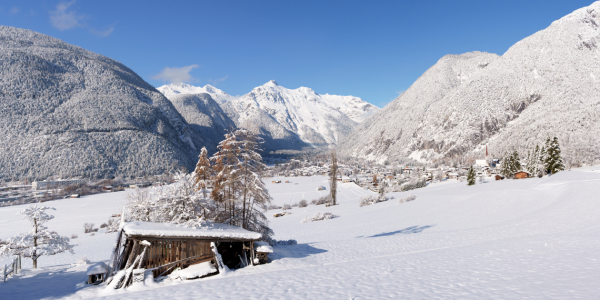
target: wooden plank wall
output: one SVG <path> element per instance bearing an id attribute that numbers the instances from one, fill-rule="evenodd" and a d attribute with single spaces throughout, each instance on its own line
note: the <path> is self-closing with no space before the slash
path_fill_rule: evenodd
<path id="1" fill-rule="evenodd" d="M 157 240 L 148 240 L 151 244 L 147 251 L 142 267 L 148 269 L 158 267 L 173 262 L 195 256 L 201 256 L 197 259 L 179 263 L 174 266 L 163 267 L 153 271 L 155 277 L 157 277 L 167 269 L 171 268 L 172 271 L 178 267 L 182 268 L 186 266 L 191 265 L 198 261 L 213 257 L 209 241 L 179 241 Z"/>

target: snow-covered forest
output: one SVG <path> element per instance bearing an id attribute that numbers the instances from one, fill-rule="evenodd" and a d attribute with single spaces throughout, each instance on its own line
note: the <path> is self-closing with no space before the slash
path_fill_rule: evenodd
<path id="1" fill-rule="evenodd" d="M 525 152 L 544 142 L 548 136 L 558 138 L 561 144 L 566 165 L 578 166 L 600 162 L 599 139 L 596 133 L 600 131 L 599 88 L 596 79 L 600 65 L 596 45 L 600 37 L 600 29 L 596 24 L 600 23 L 600 2 L 595 2 L 552 23 L 549 27 L 519 41 L 501 56 L 494 54 L 478 52 L 444 56 L 391 103 L 356 127 L 339 146 L 341 155 L 359 157 L 379 162 L 390 161 L 404 161 L 408 156 L 417 161 L 427 162 L 460 160 L 464 156 L 483 156 L 486 144 L 491 155 L 497 158 L 514 150 Z"/>

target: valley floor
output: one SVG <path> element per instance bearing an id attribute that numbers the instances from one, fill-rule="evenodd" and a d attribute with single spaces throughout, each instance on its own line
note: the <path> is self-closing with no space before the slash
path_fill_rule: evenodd
<path id="1" fill-rule="evenodd" d="M 108 260 L 115 240 L 115 234 L 97 233 L 93 236 L 83 233 L 83 222 L 102 224 L 112 213 L 119 213 L 126 193 L 115 193 L 49 202 L 44 204 L 56 207 L 55 219 L 46 224 L 63 235 L 77 234 L 75 253 L 40 258 L 40 270 L 30 271 L 30 260 L 25 260 L 23 273 L 0 284 L 0 294 L 8 299 L 29 299 L 52 298 L 86 299 L 98 297 L 136 299 L 402 299 L 595 299 L 600 292 L 600 167 L 561 172 L 550 177 L 519 180 L 490 181 L 470 187 L 456 181 L 434 184 L 422 189 L 388 195 L 396 198 L 385 202 L 363 207 L 357 206 L 361 197 L 371 193 L 351 184 L 340 184 L 339 205 L 332 207 L 310 205 L 304 208 L 293 208 L 290 215 L 274 218 L 275 209 L 267 212 L 277 240 L 296 239 L 298 245 L 276 246 L 271 263 L 247 268 L 199 280 L 174 281 L 124 290 L 105 290 L 103 286 L 84 285 L 86 265 L 72 265 L 77 257 L 85 255 L 93 262 Z M 309 201 L 327 193 L 317 190 L 317 186 L 328 186 L 326 177 L 265 179 L 276 205 L 292 204 L 303 199 Z M 0 208 L 0 239 L 29 229 L 16 213 L 25 207 Z M 318 212 L 332 212 L 340 217 L 319 222 L 301 223 L 302 219 Z M 398 203 L 398 199 L 415 194 L 416 200 L 406 203 Z M 283 180 L 281 184 L 272 184 L 271 180 Z"/>

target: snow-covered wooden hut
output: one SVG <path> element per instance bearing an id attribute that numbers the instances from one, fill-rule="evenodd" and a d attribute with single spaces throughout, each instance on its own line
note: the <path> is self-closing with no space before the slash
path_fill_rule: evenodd
<path id="1" fill-rule="evenodd" d="M 99 262 L 95 264 L 90 266 L 87 270 L 88 280 L 88 284 L 96 284 L 100 283 L 104 281 L 104 276 L 106 275 L 107 271 L 107 265 L 103 262 Z"/>
<path id="2" fill-rule="evenodd" d="M 214 266 L 216 271 L 226 267 L 233 269 L 255 263 L 254 242 L 259 241 L 261 237 L 260 233 L 252 232 L 236 226 L 214 223 L 201 228 L 190 228 L 174 224 L 133 221 L 126 223 L 120 233 L 112 258 L 108 275 L 118 277 L 122 283 L 114 287 L 127 286 L 131 280 L 123 273 L 132 273 L 134 269 L 144 269 L 151 272 L 154 278 L 167 275 L 177 268 L 184 269 L 190 266 L 204 263 Z M 121 271 L 121 276 L 117 274 Z"/>

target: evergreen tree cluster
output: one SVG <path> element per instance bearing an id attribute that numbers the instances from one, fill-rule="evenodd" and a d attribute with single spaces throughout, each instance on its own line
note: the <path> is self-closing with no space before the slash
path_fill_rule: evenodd
<path id="1" fill-rule="evenodd" d="M 502 160 L 500 170 L 502 176 L 509 178 L 513 178 L 516 173 L 522 170 L 527 171 L 532 176 L 538 176 L 540 177 L 546 174 L 553 174 L 565 169 L 557 136 L 552 139 L 548 137 L 545 143 L 541 148 L 538 144 L 533 150 L 528 152 L 524 162 L 525 166 L 521 166 L 521 160 L 516 150 L 505 156 Z"/>

